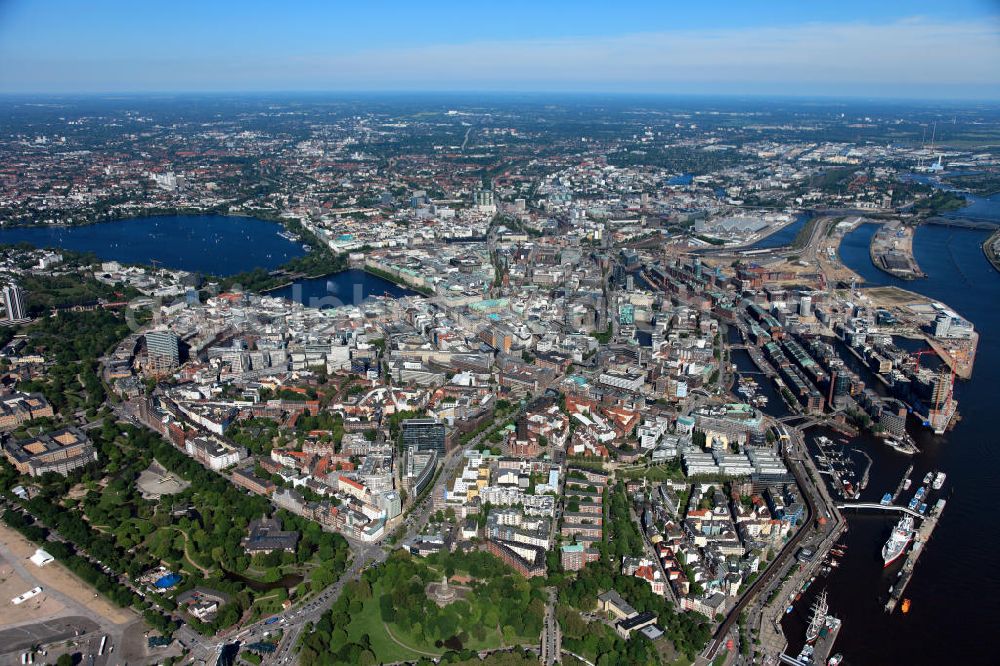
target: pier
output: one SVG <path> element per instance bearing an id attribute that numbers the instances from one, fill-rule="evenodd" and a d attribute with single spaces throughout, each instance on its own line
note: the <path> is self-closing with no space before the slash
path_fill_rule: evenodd
<path id="1" fill-rule="evenodd" d="M 854 451 L 858 452 L 866 458 L 867 462 L 866 466 L 859 484 L 859 489 L 862 490 L 866 489 L 868 485 L 870 477 L 870 472 L 873 465 L 873 460 L 867 453 L 859 449 L 851 449 Z M 912 471 L 912 464 L 911 469 Z"/>
<path id="2" fill-rule="evenodd" d="M 946 505 L 946 500 L 941 499 L 921 523 L 914 538 L 914 543 L 905 560 L 897 582 L 891 589 L 885 608 L 886 613 L 892 613 L 900 601 L 911 578 L 918 559 L 924 550 L 931 536 Z"/>
<path id="3" fill-rule="evenodd" d="M 914 464 L 910 464 L 907 469 L 896 488 L 892 496 L 892 501 L 895 502 L 903 491 L 906 480 L 908 479 L 914 468 Z"/>
<path id="4" fill-rule="evenodd" d="M 826 633 L 821 634 L 813 646 L 813 650 L 811 658 L 802 659 L 791 656 L 782 651 L 779 656 L 780 662 L 789 666 L 810 666 L 826 664 L 833 652 L 833 648 L 838 636 L 842 625 L 841 621 L 839 619 L 827 625 L 827 629 Z"/>
<path id="5" fill-rule="evenodd" d="M 947 345 L 941 340 L 930 335 L 926 336 L 926 341 L 929 345 L 948 367 L 952 369 L 960 379 L 970 379 L 974 367 L 979 339 L 979 333 L 974 331 L 970 340 L 953 340 Z"/>
<path id="6" fill-rule="evenodd" d="M 834 623 L 828 623 L 826 633 L 821 633 L 814 646 L 813 664 L 826 664 L 833 651 L 833 648 L 839 634 L 842 624 L 839 619 Z"/>
<path id="7" fill-rule="evenodd" d="M 913 227 L 902 225 L 896 222 L 885 222 L 871 238 L 869 249 L 870 259 L 875 267 L 890 275 L 900 279 L 909 280 L 926 277 L 920 269 L 912 253 Z"/>

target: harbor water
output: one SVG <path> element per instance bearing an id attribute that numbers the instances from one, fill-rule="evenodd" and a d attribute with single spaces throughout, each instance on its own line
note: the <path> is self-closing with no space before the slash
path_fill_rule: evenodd
<path id="1" fill-rule="evenodd" d="M 868 435 L 857 438 L 850 445 L 867 451 L 874 460 L 870 483 L 861 500 L 877 502 L 884 492 L 893 492 L 911 462 L 913 486 L 898 499 L 905 505 L 929 470 L 942 470 L 949 475 L 943 491 L 931 494 L 932 501 L 945 496 L 949 503 L 931 540 L 926 546 L 904 595 L 913 602 L 909 613 L 885 614 L 883 607 L 890 586 L 896 582 L 899 564 L 883 570 L 880 551 L 898 515 L 848 513 L 849 529 L 843 540 L 848 548 L 839 568 L 813 586 L 783 623 L 790 638 L 803 634 L 813 596 L 826 587 L 832 613 L 845 620 L 835 651 L 844 653 L 848 664 L 906 664 L 999 663 L 989 637 L 1000 618 L 1000 572 L 995 564 L 995 553 L 1000 547 L 1000 523 L 994 515 L 996 474 L 1000 471 L 1000 429 L 994 417 L 1000 368 L 1000 275 L 987 261 L 980 246 L 990 232 L 929 225 L 918 227 L 914 242 L 915 258 L 928 278 L 910 282 L 898 280 L 876 269 L 870 262 L 868 247 L 876 225 L 863 225 L 846 236 L 840 250 L 844 263 L 871 285 L 895 285 L 943 302 L 974 323 L 981 337 L 972 379 L 955 383 L 961 418 L 950 432 L 938 437 L 911 418 L 908 426 L 921 452 L 912 458 L 898 453 Z M 1000 221 L 1000 202 L 975 201 L 977 216 Z M 840 348 L 842 357 L 849 362 L 854 359 Z M 807 440 L 822 432 L 812 429 Z M 874 386 L 872 376 L 861 375 Z"/>
<path id="2" fill-rule="evenodd" d="M 754 243 L 751 247 L 756 249 L 775 248 L 791 245 L 800 232 L 812 216 L 810 213 L 800 213 L 796 215 L 794 220 L 779 230 Z"/>

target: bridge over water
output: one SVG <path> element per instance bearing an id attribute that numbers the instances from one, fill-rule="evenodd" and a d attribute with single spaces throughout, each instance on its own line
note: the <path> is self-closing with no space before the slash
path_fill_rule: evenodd
<path id="1" fill-rule="evenodd" d="M 995 222 L 980 218 L 960 217 L 951 218 L 941 217 L 934 217 L 927 219 L 926 223 L 941 226 L 947 226 L 967 229 L 982 230 L 997 230 L 1000 226 Z"/>
<path id="2" fill-rule="evenodd" d="M 897 512 L 906 513 L 916 518 L 922 519 L 926 517 L 918 512 L 907 507 L 892 504 L 884 505 L 880 503 L 858 502 L 842 502 L 835 505 L 839 510 L 855 509 L 858 510 L 873 510 L 887 512 Z"/>

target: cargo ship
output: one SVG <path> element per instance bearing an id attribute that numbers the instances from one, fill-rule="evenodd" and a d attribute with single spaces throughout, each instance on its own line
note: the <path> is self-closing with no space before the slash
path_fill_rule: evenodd
<path id="1" fill-rule="evenodd" d="M 914 526 L 913 518 L 908 515 L 904 515 L 899 521 L 893 530 L 888 540 L 882 549 L 882 555 L 884 563 L 884 568 L 888 567 L 905 553 L 905 550 L 912 540 L 914 532 L 913 526 Z"/>

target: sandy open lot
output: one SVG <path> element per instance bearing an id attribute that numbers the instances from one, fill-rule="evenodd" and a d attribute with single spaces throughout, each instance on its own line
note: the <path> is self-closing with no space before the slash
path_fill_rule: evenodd
<path id="1" fill-rule="evenodd" d="M 10 600 L 34 587 L 34 583 L 20 576 L 6 559 L 0 556 L 0 618 L 0 626 L 6 626 L 36 619 L 55 615 L 64 610 L 65 606 L 44 591 L 35 597 L 18 605 L 12 604 Z"/>
<path id="2" fill-rule="evenodd" d="M 38 568 L 27 559 L 36 551 L 36 546 L 5 525 L 0 524 L 0 555 L 6 560 L 5 565 L 9 567 L 14 562 L 21 564 L 29 575 L 35 579 L 23 589 L 5 598 L 0 598 L 0 602 L 6 604 L 3 616 L 6 624 L 7 610 L 17 608 L 10 604 L 9 599 L 37 584 L 57 598 L 62 595 L 86 609 L 103 617 L 115 624 L 124 624 L 135 619 L 136 615 L 129 610 L 119 608 L 100 595 L 95 596 L 97 592 L 57 562 L 53 562 L 42 568 Z"/>
<path id="3" fill-rule="evenodd" d="M 889 306 L 910 304 L 911 303 L 926 303 L 929 299 L 918 294 L 892 286 L 878 287 L 864 289 L 864 293 L 870 297 L 874 301 Z"/>

